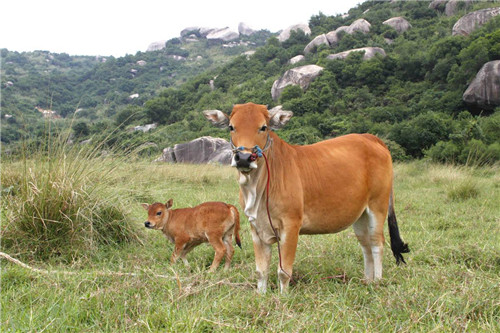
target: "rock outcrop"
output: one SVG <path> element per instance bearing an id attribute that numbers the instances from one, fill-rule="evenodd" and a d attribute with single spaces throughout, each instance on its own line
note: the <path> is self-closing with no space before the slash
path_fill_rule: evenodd
<path id="1" fill-rule="evenodd" d="M 345 59 L 350 53 L 355 52 L 364 52 L 363 59 L 363 60 L 367 60 L 372 58 L 379 54 L 384 57 L 386 56 L 385 50 L 381 48 L 377 47 L 367 47 L 363 48 L 359 48 L 346 51 L 334 54 L 329 54 L 326 58 L 331 60 L 336 59 Z"/>
<path id="2" fill-rule="evenodd" d="M 390 26 L 395 29 L 398 33 L 402 33 L 406 31 L 412 27 L 411 25 L 405 18 L 401 17 L 393 17 L 383 22 L 382 24 Z"/>
<path id="3" fill-rule="evenodd" d="M 303 89 L 307 89 L 310 84 L 315 78 L 319 76 L 323 69 L 324 68 L 316 65 L 306 65 L 291 69 L 285 72 L 282 77 L 274 82 L 271 90 L 272 100 L 277 101 L 285 87 L 291 85 L 299 85 Z"/>
<path id="4" fill-rule="evenodd" d="M 467 36 L 475 30 L 483 25 L 492 18 L 500 14 L 500 7 L 492 8 L 484 9 L 469 13 L 464 16 L 457 21 L 453 27 L 452 32 L 452 36 L 459 35 Z"/>
<path id="5" fill-rule="evenodd" d="M 333 31 L 328 32 L 327 34 L 323 34 L 315 37 L 304 49 L 304 54 L 307 54 L 311 52 L 317 47 L 321 45 L 333 46 L 337 44 L 340 38 L 339 32 L 343 32 L 348 34 L 352 34 L 356 32 L 367 33 L 370 31 L 371 24 L 364 19 L 358 19 L 348 26 L 342 26 Z"/>
<path id="6" fill-rule="evenodd" d="M 210 32 L 206 37 L 206 40 L 227 42 L 235 40 L 239 38 L 239 34 L 231 30 L 227 27 L 225 28 L 217 29 Z"/>
<path id="7" fill-rule="evenodd" d="M 474 0 L 433 0 L 429 5 L 428 7 L 437 11 L 442 12 L 447 16 L 452 16 L 456 14 L 459 10 L 464 8 L 468 8 L 470 5 Z"/>
<path id="8" fill-rule="evenodd" d="M 289 39 L 292 31 L 296 31 L 301 30 L 303 31 L 305 35 L 310 35 L 311 31 L 308 25 L 307 24 L 299 23 L 301 24 L 296 24 L 289 27 L 282 31 L 278 37 L 279 42 L 283 42 Z"/>
<path id="9" fill-rule="evenodd" d="M 363 19 L 359 19 L 350 24 L 348 27 L 344 29 L 347 33 L 352 34 L 356 32 L 368 33 L 370 31 L 371 25 L 367 20 Z"/>
<path id="10" fill-rule="evenodd" d="M 484 64 L 466 90 L 463 95 L 463 101 L 470 105 L 485 109 L 492 109 L 500 105 L 500 60 L 495 60 Z"/>
<path id="11" fill-rule="evenodd" d="M 251 29 L 246 23 L 242 22 L 240 22 L 238 26 L 238 31 L 240 35 L 249 36 L 255 33 L 255 30 Z"/>
<path id="12" fill-rule="evenodd" d="M 150 44 L 149 45 L 147 49 L 148 52 L 153 51 L 161 50 L 162 49 L 166 47 L 166 41 L 164 40 L 160 41 L 157 41 Z"/>
<path id="13" fill-rule="evenodd" d="M 363 19 L 358 19 L 348 26 L 342 26 L 333 31 L 327 32 L 326 37 L 331 46 L 336 45 L 340 39 L 340 34 L 341 32 L 349 34 L 352 34 L 356 32 L 367 33 L 370 31 L 371 24 L 367 20 Z"/>
<path id="14" fill-rule="evenodd" d="M 161 157 L 155 160 L 155 162 L 185 163 L 194 164 L 220 163 L 218 164 L 230 165 L 232 154 L 230 143 L 223 139 L 205 136 L 186 143 L 177 144 L 173 147 L 169 147 L 164 149 Z"/>
<path id="15" fill-rule="evenodd" d="M 305 60 L 305 56 L 301 55 L 298 55 L 294 57 L 289 60 L 290 65 L 291 64 L 295 64 L 301 61 Z"/>
<path id="16" fill-rule="evenodd" d="M 304 53 L 307 54 L 314 50 L 317 47 L 321 45 L 324 45 L 329 46 L 330 44 L 325 34 L 321 34 L 313 39 L 304 49 Z"/>

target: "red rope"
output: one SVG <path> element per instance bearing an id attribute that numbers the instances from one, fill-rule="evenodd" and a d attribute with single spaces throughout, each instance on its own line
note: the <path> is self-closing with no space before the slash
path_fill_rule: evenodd
<path id="1" fill-rule="evenodd" d="M 270 170 L 268 162 L 267 157 L 263 151 L 262 154 L 266 164 L 267 172 L 266 193 L 266 209 L 269 222 L 277 241 L 279 260 L 279 266 L 281 271 L 284 272 L 292 281 L 292 277 L 282 268 L 282 261 L 280 245 L 280 239 L 278 235 L 277 231 L 273 225 L 269 209 L 269 196 L 270 174 Z"/>

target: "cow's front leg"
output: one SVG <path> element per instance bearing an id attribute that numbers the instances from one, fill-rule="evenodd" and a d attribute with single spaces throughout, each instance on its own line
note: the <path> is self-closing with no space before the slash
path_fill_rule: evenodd
<path id="1" fill-rule="evenodd" d="M 281 266 L 282 267 L 278 266 L 278 276 L 280 284 L 280 292 L 284 294 L 287 293 L 293 270 L 293 265 L 295 258 L 298 241 L 299 229 L 291 229 L 282 231 L 279 235 L 280 239 L 279 243 L 281 254 Z"/>
<path id="2" fill-rule="evenodd" d="M 270 263 L 271 257 L 271 245 L 264 243 L 258 234 L 253 225 L 251 225 L 251 231 L 254 249 L 256 266 L 256 270 L 258 275 L 258 280 L 257 284 L 258 292 L 262 294 L 266 293 L 267 287 L 267 283 L 269 272 Z"/>

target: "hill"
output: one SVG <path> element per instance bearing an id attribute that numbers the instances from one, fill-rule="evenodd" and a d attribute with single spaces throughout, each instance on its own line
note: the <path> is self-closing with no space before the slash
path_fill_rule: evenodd
<path id="1" fill-rule="evenodd" d="M 476 100 L 464 102 L 463 95 L 483 65 L 500 59 L 500 16 L 473 14 L 483 20 L 478 24 L 471 24 L 475 29 L 457 33 L 455 26 L 460 19 L 479 10 L 500 7 L 497 1 L 454 1 L 414 2 L 399 1 L 395 2 L 366 2 L 350 10 L 346 16 L 327 16 L 320 13 L 310 18 L 308 27 L 291 31 L 287 37 L 263 34 L 265 45 L 255 44 L 255 54 L 241 54 L 250 47 L 237 46 L 241 49 L 220 49 L 201 66 L 184 61 L 182 70 L 171 69 L 171 73 L 156 81 L 154 71 L 164 64 L 169 69 L 172 54 L 193 46 L 183 41 L 170 40 L 165 50 L 137 54 L 100 63 L 79 78 L 75 97 L 69 105 L 83 107 L 86 111 L 78 114 L 73 127 L 75 140 L 102 139 L 114 130 L 110 144 L 136 145 L 146 142 L 156 143 L 152 153 L 157 154 L 166 146 L 205 135 L 211 135 L 228 138 L 226 132 L 210 128 L 200 114 L 201 110 L 217 108 L 229 112 L 233 104 L 251 101 L 272 106 L 280 104 L 286 109 L 294 111 L 295 115 L 288 127 L 279 134 L 292 143 L 305 144 L 351 132 L 369 132 L 380 136 L 388 143 L 396 159 L 428 157 L 438 161 L 468 163 L 485 163 L 500 159 L 500 115 L 497 102 L 486 104 Z M 294 81 L 284 84 L 277 94 L 271 94 L 276 81 L 285 80 L 292 70 L 307 65 L 321 66 L 320 75 L 303 86 Z M 116 126 L 123 128 L 147 123 L 158 123 L 158 128 L 150 132 L 116 131 Z M 214 50 L 207 42 L 206 46 L 197 52 L 210 52 Z M 143 68 L 137 65 L 142 59 L 147 63 Z M 189 57 L 198 55 L 188 49 Z M 367 57 L 375 49 L 376 56 Z M 138 98 L 130 99 L 133 94 L 139 94 Z M 370 47 L 360 52 L 350 51 Z M 68 105 L 65 115 L 71 113 Z"/>

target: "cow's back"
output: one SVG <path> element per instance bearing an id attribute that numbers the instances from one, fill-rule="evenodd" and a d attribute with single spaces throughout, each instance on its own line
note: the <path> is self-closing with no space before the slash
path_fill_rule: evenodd
<path id="1" fill-rule="evenodd" d="M 182 220 L 183 228 L 189 233 L 193 235 L 203 235 L 209 231 L 219 230 L 224 230 L 224 223 L 231 215 L 230 210 L 230 206 L 222 202 L 206 202 L 191 208 L 184 208 L 175 210 L 177 219 Z"/>

